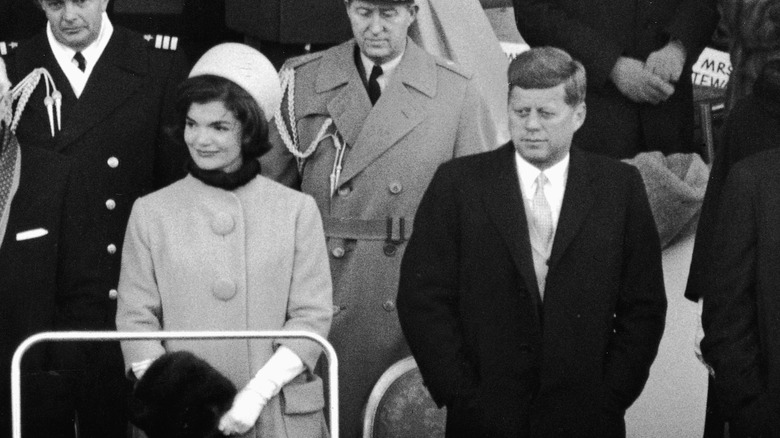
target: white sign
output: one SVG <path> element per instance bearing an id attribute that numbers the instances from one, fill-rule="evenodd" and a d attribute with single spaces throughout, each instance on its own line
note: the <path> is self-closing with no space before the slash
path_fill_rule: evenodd
<path id="1" fill-rule="evenodd" d="M 725 88 L 732 70 L 729 53 L 713 49 L 708 47 L 702 53 L 692 68 L 692 83 L 695 85 L 718 88 Z"/>

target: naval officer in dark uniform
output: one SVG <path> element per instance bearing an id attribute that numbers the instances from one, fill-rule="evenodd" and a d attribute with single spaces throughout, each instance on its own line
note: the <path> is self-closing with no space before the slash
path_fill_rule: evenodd
<path id="1" fill-rule="evenodd" d="M 121 248 L 127 221 L 134 200 L 183 176 L 187 151 L 168 142 L 163 129 L 171 120 L 174 93 L 177 85 L 186 75 L 187 67 L 182 55 L 172 49 L 175 45 L 113 26 L 106 13 L 109 0 L 37 0 L 47 19 L 46 28 L 11 52 L 7 59 L 10 79 L 14 82 L 41 66 L 48 70 L 61 96 L 45 99 L 45 87 L 38 87 L 31 96 L 17 130 L 20 143 L 35 145 L 70 157 L 85 176 L 86 184 L 79 189 L 89 223 L 88 242 L 82 256 L 86 276 L 100 279 L 89 287 L 102 303 L 103 329 L 113 330 Z M 88 379 L 81 385 L 83 394 L 79 418 L 81 436 L 107 438 L 125 436 L 124 404 L 125 382 L 118 343 L 94 345 Z"/>

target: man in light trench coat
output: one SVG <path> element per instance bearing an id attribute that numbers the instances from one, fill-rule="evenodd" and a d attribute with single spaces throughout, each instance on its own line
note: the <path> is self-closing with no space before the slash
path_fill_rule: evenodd
<path id="1" fill-rule="evenodd" d="M 334 286 L 334 317 L 330 337 L 339 358 L 341 433 L 346 438 L 360 437 L 362 411 L 374 384 L 389 366 L 410 354 L 401 332 L 395 308 L 400 261 L 413 227 L 413 218 L 424 191 L 439 164 L 454 157 L 484 151 L 496 147 L 496 128 L 469 72 L 456 64 L 429 55 L 407 37 L 408 28 L 415 20 L 418 8 L 413 0 L 345 0 L 354 38 L 334 48 L 288 60 L 281 72 L 284 97 L 270 136 L 274 148 L 261 159 L 263 174 L 314 196 L 322 213 Z"/>

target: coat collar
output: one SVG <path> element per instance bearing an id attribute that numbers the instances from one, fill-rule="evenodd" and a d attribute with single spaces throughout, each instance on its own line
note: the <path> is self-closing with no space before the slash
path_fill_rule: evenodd
<path id="1" fill-rule="evenodd" d="M 49 70 L 63 93 L 65 102 L 72 102 L 71 109 L 67 109 L 67 116 L 60 132 L 56 135 L 55 150 L 62 150 L 80 138 L 83 134 L 106 118 L 129 97 L 140 89 L 148 72 L 148 54 L 139 35 L 137 42 L 133 40 L 134 34 L 116 26 L 114 33 L 94 69 L 80 98 L 76 101 L 74 96 L 70 97 L 73 93 L 67 80 L 56 61 L 46 38 L 45 32 L 39 33 L 31 42 L 30 50 L 19 51 L 19 73 L 23 74 L 39 67 L 44 67 Z"/>
<path id="2" fill-rule="evenodd" d="M 529 231 L 514 158 L 515 150 L 513 143 L 508 142 L 492 153 L 493 160 L 483 169 L 479 170 L 484 182 L 480 185 L 483 189 L 482 198 L 486 209 L 508 247 L 514 263 L 522 277 L 525 285 L 536 305 L 540 306 L 540 296 L 534 268 Z"/>
<path id="3" fill-rule="evenodd" d="M 484 181 L 483 201 L 486 209 L 496 225 L 510 250 L 514 263 L 524 279 L 526 286 L 538 305 L 540 297 L 533 262 L 529 232 L 514 159 L 515 147 L 510 141 L 494 152 L 491 168 L 482 170 Z M 585 220 L 590 212 L 594 199 L 594 194 L 591 180 L 592 176 L 586 156 L 574 146 L 572 146 L 568 177 L 560 216 L 550 258 L 548 275 L 552 275 L 555 267 L 574 239 L 578 235 Z"/>
<path id="4" fill-rule="evenodd" d="M 411 39 L 407 39 L 407 47 L 402 59 L 376 106 L 372 107 L 364 85 L 354 61 L 355 40 L 345 43 L 326 53 L 321 61 L 315 82 L 315 92 L 327 99 L 327 112 L 349 147 L 341 177 L 341 182 L 346 182 L 358 174 L 426 118 L 429 106 L 437 91 L 437 69 L 435 59 L 420 48 Z"/>

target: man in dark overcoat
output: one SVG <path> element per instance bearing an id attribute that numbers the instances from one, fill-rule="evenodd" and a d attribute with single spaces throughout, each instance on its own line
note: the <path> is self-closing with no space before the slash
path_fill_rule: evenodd
<path id="1" fill-rule="evenodd" d="M 425 383 L 438 406 L 447 406 L 447 437 L 625 437 L 624 413 L 643 390 L 664 329 L 666 306 L 659 239 L 641 178 L 635 167 L 583 151 L 571 138 L 585 120 L 585 70 L 560 48 L 535 48 L 518 56 L 509 66 L 509 117 L 512 141 L 491 152 L 455 159 L 440 167 L 423 197 L 415 219 L 415 228 L 402 262 L 397 306 L 402 327 Z"/>
<path id="2" fill-rule="evenodd" d="M 658 150 L 668 154 L 679 152 L 700 152 L 701 147 L 693 142 L 694 111 L 692 100 L 691 69 L 704 47 L 710 40 L 718 20 L 715 0 L 594 0 L 586 2 L 578 0 L 512 0 L 519 32 L 531 47 L 542 45 L 562 48 L 584 64 L 588 74 L 588 118 L 576 136 L 583 148 L 615 158 L 630 158 L 640 152 Z"/>
<path id="3" fill-rule="evenodd" d="M 780 321 L 780 237 L 778 225 L 780 218 L 780 150 L 773 148 L 743 159 L 731 169 L 720 198 L 712 240 L 710 265 L 704 267 L 701 285 L 707 288 L 703 303 L 702 321 L 704 332 L 701 348 L 705 360 L 713 369 L 712 383 L 720 411 L 729 424 L 729 436 L 733 438 L 780 438 Z"/>
<path id="4" fill-rule="evenodd" d="M 47 19 L 47 26 L 31 39 L 20 43 L 7 59 L 10 79 L 16 81 L 34 69 L 44 66 L 49 72 L 61 98 L 45 99 L 47 87 L 39 86 L 31 96 L 17 129 L 20 142 L 60 153 L 73 159 L 74 164 L 84 176 L 86 186 L 78 188 L 89 223 L 88 244 L 80 258 L 85 260 L 86 275 L 100 280 L 90 288 L 103 305 L 103 329 L 113 330 L 121 250 L 127 221 L 134 200 L 183 176 L 187 152 L 183 146 L 178 147 L 168 140 L 163 128 L 172 122 L 174 96 L 177 85 L 187 74 L 184 58 L 168 43 L 151 39 L 112 24 L 105 13 L 109 0 L 37 0 Z M 82 384 L 85 406 L 79 417 L 82 436 L 111 437 L 124 436 L 124 375 L 119 343 L 95 345 L 90 364 L 92 376 Z"/>
<path id="5" fill-rule="evenodd" d="M 0 395 L 0 437 L 11 437 L 10 374 L 12 356 L 20 343 L 33 334 L 46 331 L 95 328 L 101 315 L 96 299 L 89 294 L 81 293 L 90 279 L 81 277 L 78 256 L 84 230 L 80 228 L 83 221 L 75 190 L 77 179 L 72 165 L 64 158 L 53 152 L 20 145 L 11 129 L 11 91 L 4 64 L 0 58 L 0 298 L 3 304 L 0 308 Z M 73 395 L 75 378 L 81 367 L 76 353 L 80 348 L 49 343 L 36 345 L 26 353 L 22 362 L 22 417 L 25 437 L 69 437 L 74 435 L 75 410 Z"/>

